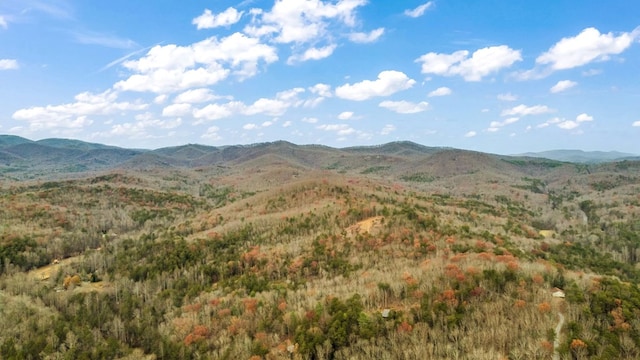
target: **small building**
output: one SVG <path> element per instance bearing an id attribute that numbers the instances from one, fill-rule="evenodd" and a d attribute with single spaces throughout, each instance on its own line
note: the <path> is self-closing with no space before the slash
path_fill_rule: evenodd
<path id="1" fill-rule="evenodd" d="M 565 298 L 565 292 L 561 289 L 557 288 L 553 288 L 551 291 L 552 297 L 557 298 Z"/>

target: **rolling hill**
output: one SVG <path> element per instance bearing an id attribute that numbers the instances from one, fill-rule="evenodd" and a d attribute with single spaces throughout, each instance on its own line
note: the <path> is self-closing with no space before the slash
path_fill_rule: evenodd
<path id="1" fill-rule="evenodd" d="M 56 139 L 36 142 L 14 137 L 0 137 L 0 219 L 0 359 L 44 358 L 185 359 L 206 358 L 279 359 L 461 359 L 638 358 L 640 354 L 640 292 L 638 288 L 640 251 L 640 160 L 591 164 L 573 163 L 542 158 L 506 156 L 398 142 L 369 147 L 335 148 L 279 142 L 217 147 L 192 144 L 153 150 L 130 150 Z"/>

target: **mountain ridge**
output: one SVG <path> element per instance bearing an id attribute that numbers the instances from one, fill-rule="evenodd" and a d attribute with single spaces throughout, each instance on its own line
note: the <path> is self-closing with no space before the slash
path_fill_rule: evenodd
<path id="1" fill-rule="evenodd" d="M 117 169 L 188 168 L 228 165 L 256 164 L 256 159 L 271 155 L 290 166 L 314 169 L 331 169 L 343 172 L 349 171 L 386 174 L 396 174 L 429 173 L 447 176 L 484 172 L 504 175 L 511 172 L 524 174 L 535 173 L 566 164 L 585 164 L 594 166 L 601 163 L 640 159 L 630 154 L 615 152 L 589 152 L 568 150 L 516 155 L 502 155 L 444 147 L 431 147 L 408 141 L 397 141 L 378 145 L 337 148 L 316 144 L 300 145 L 285 141 L 266 142 L 243 145 L 212 146 L 199 144 L 190 144 L 154 149 L 132 149 L 68 139 L 54 138 L 34 141 L 13 135 L 0 135 L 0 174 L 10 174 L 14 178 L 39 178 Z"/>

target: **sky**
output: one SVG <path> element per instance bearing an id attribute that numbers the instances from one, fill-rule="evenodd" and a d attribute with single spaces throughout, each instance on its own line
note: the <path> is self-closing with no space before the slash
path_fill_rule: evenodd
<path id="1" fill-rule="evenodd" d="M 0 134 L 17 135 L 31 139 L 68 138 L 132 148 L 156 148 L 194 143 L 215 146 L 257 143 L 284 140 L 297 144 L 321 144 L 339 148 L 407 140 L 429 146 L 441 146 L 503 154 L 560 149 L 615 151 L 640 154 L 640 0 L 481 0 L 367 0 L 330 0 L 160 1 L 0 0 Z"/>

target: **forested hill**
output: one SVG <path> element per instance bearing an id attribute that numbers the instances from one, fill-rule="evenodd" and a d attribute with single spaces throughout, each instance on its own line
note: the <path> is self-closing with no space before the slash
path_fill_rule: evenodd
<path id="1" fill-rule="evenodd" d="M 510 157 L 446 148 L 433 148 L 407 142 L 343 149 L 280 142 L 216 148 L 193 144 L 155 150 L 122 149 L 58 140 L 35 142 L 3 137 L 0 199 L 0 359 L 395 359 L 574 359 L 640 359 L 640 211 L 640 161 L 581 164 L 526 157 Z"/>

